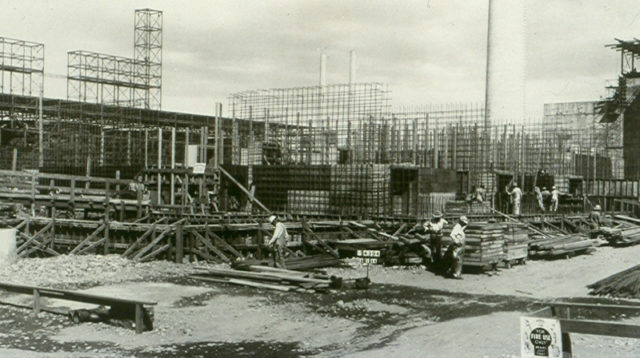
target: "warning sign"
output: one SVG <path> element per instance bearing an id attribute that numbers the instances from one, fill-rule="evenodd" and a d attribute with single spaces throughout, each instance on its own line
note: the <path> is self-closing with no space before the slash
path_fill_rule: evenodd
<path id="1" fill-rule="evenodd" d="M 559 320 L 555 319 L 532 317 L 521 317 L 520 321 L 521 347 L 521 358 L 556 357 L 560 358 L 562 355 L 562 345 L 560 324 Z"/>

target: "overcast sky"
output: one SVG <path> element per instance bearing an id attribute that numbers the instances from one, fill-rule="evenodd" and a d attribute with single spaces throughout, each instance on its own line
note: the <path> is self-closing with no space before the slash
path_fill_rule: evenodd
<path id="1" fill-rule="evenodd" d="M 305 0 L 229 1 L 106 1 L 82 0 L 16 1 L 0 0 L 0 36 L 45 43 L 45 72 L 66 75 L 67 50 L 85 50 L 132 57 L 134 10 L 147 7 L 163 11 L 163 109 L 184 112 L 212 114 L 216 100 L 227 104 L 228 95 L 243 90 L 317 85 L 319 77 L 319 58 L 322 51 L 328 55 L 327 80 L 328 84 L 348 82 L 349 50 L 357 51 L 357 82 L 380 82 L 389 84 L 393 106 L 414 106 L 445 103 L 480 102 L 484 100 L 484 88 L 488 0 L 354 1 Z M 619 55 L 603 46 L 617 38 L 627 39 L 640 36 L 640 11 L 635 0 L 554 0 L 526 0 L 526 46 L 527 50 L 526 113 L 541 113 L 543 103 L 588 100 L 593 100 L 605 95 L 605 80 L 616 80 L 620 62 Z M 66 80 L 46 78 L 45 97 L 66 97 Z"/>

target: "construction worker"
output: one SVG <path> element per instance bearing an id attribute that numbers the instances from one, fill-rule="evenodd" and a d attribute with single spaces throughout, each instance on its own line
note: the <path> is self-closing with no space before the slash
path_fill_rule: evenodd
<path id="1" fill-rule="evenodd" d="M 463 256 L 464 252 L 465 238 L 466 236 L 464 231 L 468 224 L 468 220 L 466 216 L 461 216 L 456 224 L 453 228 L 450 235 L 452 243 L 448 248 L 446 256 L 449 263 L 449 272 L 453 278 L 462 279 L 461 273 Z"/>
<path id="2" fill-rule="evenodd" d="M 542 212 L 546 212 L 543 200 L 543 196 L 541 191 L 539 187 L 535 185 L 534 190 L 535 194 L 538 205 Z"/>
<path id="3" fill-rule="evenodd" d="M 442 213 L 439 211 L 435 211 L 430 221 L 425 223 L 425 229 L 430 235 L 431 256 L 431 260 L 432 264 L 434 264 L 436 268 L 442 268 L 443 258 L 442 245 L 443 229 L 448 223 L 443 217 Z"/>
<path id="4" fill-rule="evenodd" d="M 601 209 L 601 205 L 595 205 L 588 218 L 590 226 L 592 230 L 599 230 L 602 223 Z"/>
<path id="5" fill-rule="evenodd" d="M 475 191 L 475 201 L 481 204 L 482 202 L 483 204 L 484 200 L 486 194 L 486 190 L 484 186 L 482 184 L 478 186 Z"/>
<path id="6" fill-rule="evenodd" d="M 515 216 L 519 216 L 520 214 L 520 207 L 522 196 L 522 192 L 518 186 L 517 183 L 514 183 L 513 188 L 510 192 L 507 185 L 506 190 L 506 194 L 510 195 L 513 207 L 513 215 Z"/>
<path id="7" fill-rule="evenodd" d="M 543 187 L 541 193 L 543 205 L 546 208 L 549 203 L 549 199 L 551 195 L 551 194 L 547 188 L 545 187 Z"/>
<path id="8" fill-rule="evenodd" d="M 268 222 L 275 227 L 272 237 L 268 243 L 268 246 L 271 247 L 273 252 L 274 266 L 279 268 L 286 269 L 286 266 L 284 258 L 284 253 L 286 245 L 290 238 L 285 226 L 275 215 L 271 215 L 268 219 Z"/>
<path id="9" fill-rule="evenodd" d="M 552 187 L 551 196 L 551 203 L 550 210 L 554 212 L 557 212 L 559 201 L 560 192 L 555 186 Z"/>

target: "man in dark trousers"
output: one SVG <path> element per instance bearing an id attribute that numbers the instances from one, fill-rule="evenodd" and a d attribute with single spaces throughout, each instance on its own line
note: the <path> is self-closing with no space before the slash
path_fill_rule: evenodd
<path id="1" fill-rule="evenodd" d="M 271 215 L 268 219 L 269 223 L 275 226 L 275 229 L 272 237 L 268 243 L 268 246 L 271 247 L 273 252 L 274 266 L 279 268 L 286 269 L 286 266 L 284 258 L 284 253 L 286 245 L 289 240 L 289 235 L 285 226 L 275 215 Z"/>

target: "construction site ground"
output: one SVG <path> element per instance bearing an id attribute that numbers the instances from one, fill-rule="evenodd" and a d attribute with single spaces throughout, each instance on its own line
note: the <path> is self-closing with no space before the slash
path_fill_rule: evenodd
<path id="1" fill-rule="evenodd" d="M 157 301 L 154 330 L 137 335 L 133 330 L 97 323 L 74 324 L 67 317 L 46 313 L 34 317 L 30 310 L 4 305 L 0 306 L 0 357 L 161 357 L 256 356 L 267 357 L 334 356 L 359 357 L 519 357 L 519 317 L 541 307 L 543 301 L 552 299 L 599 300 L 588 296 L 588 284 L 637 264 L 640 256 L 640 246 L 624 248 L 600 247 L 592 254 L 565 259 L 532 261 L 493 273 L 466 273 L 463 280 L 445 279 L 419 267 L 386 267 L 371 265 L 369 272 L 373 283 L 368 290 L 342 290 L 323 294 L 282 292 L 221 284 L 204 284 L 184 277 L 195 267 L 190 264 L 180 265 L 161 261 L 139 264 L 114 256 L 67 256 L 23 259 L 14 265 L 0 269 L 0 281 L 76 289 L 121 297 Z M 574 357 L 640 357 L 640 340 L 588 335 L 572 335 Z M 354 260 L 347 260 L 345 267 L 328 269 L 330 273 L 345 277 L 363 277 L 367 267 Z M 32 297 L 1 294 L 0 300 L 28 305 Z M 48 306 L 70 306 L 70 302 L 48 300 Z M 615 317 L 624 321 L 640 324 L 640 317 Z"/>

